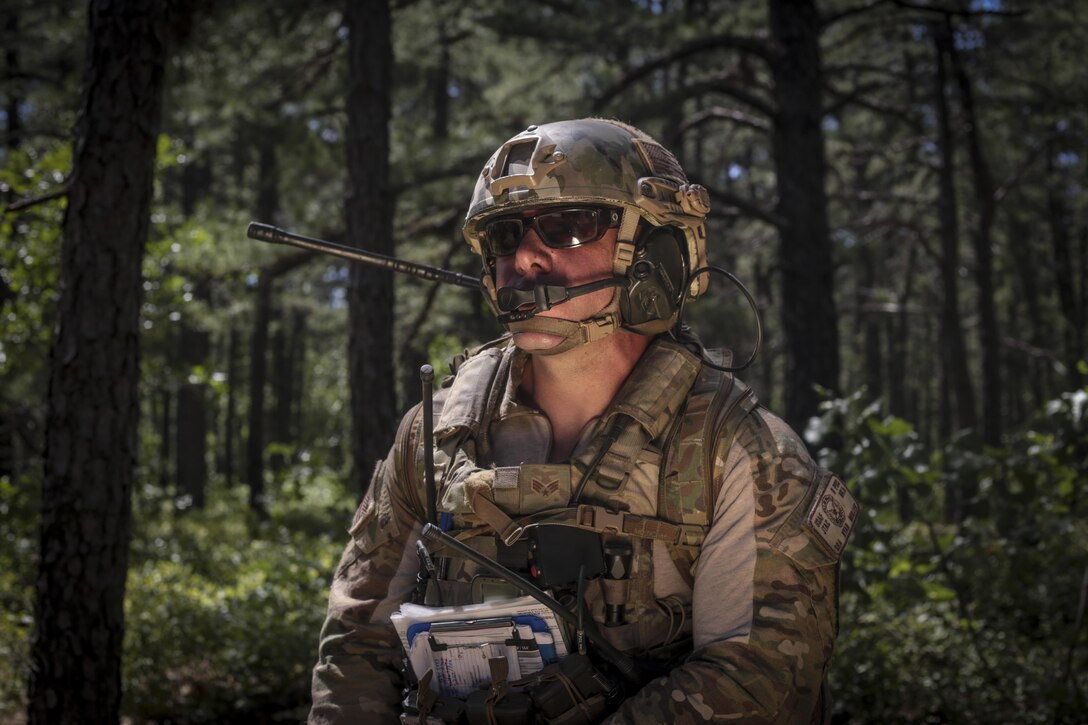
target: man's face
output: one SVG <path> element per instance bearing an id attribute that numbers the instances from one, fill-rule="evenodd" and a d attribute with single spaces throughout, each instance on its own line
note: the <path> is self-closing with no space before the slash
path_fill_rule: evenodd
<path id="1" fill-rule="evenodd" d="M 612 277 L 612 264 L 618 229 L 609 228 L 601 238 L 581 246 L 568 249 L 554 249 L 544 244 L 529 224 L 526 228 L 516 253 L 496 258 L 496 286 L 528 290 L 539 284 L 558 285 L 572 287 Z M 579 321 L 592 317 L 611 301 L 615 288 L 608 288 L 577 297 L 538 314 L 539 316 Z M 527 351 L 548 349 L 560 344 L 562 337 L 536 332 L 520 332 L 514 334 L 514 342 L 520 348 Z"/>

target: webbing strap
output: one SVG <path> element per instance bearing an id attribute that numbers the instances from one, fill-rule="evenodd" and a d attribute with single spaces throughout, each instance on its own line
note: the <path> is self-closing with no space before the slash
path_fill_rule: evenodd
<path id="1" fill-rule="evenodd" d="M 650 435 L 643 426 L 633 419 L 629 419 L 619 435 L 602 457 L 597 470 L 597 486 L 609 491 L 616 491 L 620 489 L 638 455 L 646 446 L 650 439 Z"/>
<path id="2" fill-rule="evenodd" d="M 644 539 L 659 540 L 673 546 L 698 547 L 705 538 L 707 527 L 693 524 L 676 524 L 659 519 L 622 512 L 611 511 L 602 506 L 582 504 L 575 507 L 545 511 L 523 517 L 512 522 L 519 529 L 523 531 L 538 525 L 565 525 L 600 533 L 611 532 Z"/>
<path id="3" fill-rule="evenodd" d="M 497 533 L 508 547 L 519 539 L 523 533 L 523 527 L 516 523 L 489 498 L 482 493 L 478 493 L 469 500 L 469 506 L 477 516 Z"/>
<path id="4" fill-rule="evenodd" d="M 621 490 L 640 453 L 665 431 L 682 406 L 699 374 L 699 362 L 691 353 L 679 346 L 657 341 L 647 350 L 635 374 L 628 378 L 616 397 L 619 402 L 611 411 L 614 416 L 625 416 L 629 418 L 602 457 L 596 475 L 598 486 L 612 494 Z M 595 444 L 600 447 L 606 443 L 599 437 Z"/>

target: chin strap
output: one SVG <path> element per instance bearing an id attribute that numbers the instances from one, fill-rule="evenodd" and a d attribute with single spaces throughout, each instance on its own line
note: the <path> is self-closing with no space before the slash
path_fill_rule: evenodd
<path id="1" fill-rule="evenodd" d="M 548 334 L 563 338 L 559 344 L 550 348 L 532 351 L 534 355 L 550 355 L 562 353 L 581 345 L 601 339 L 614 332 L 620 327 L 621 321 L 619 306 L 620 295 L 614 292 L 610 303 L 593 317 L 580 321 L 576 321 L 533 315 L 527 319 L 509 322 L 505 325 L 511 333 L 532 332 Z"/>

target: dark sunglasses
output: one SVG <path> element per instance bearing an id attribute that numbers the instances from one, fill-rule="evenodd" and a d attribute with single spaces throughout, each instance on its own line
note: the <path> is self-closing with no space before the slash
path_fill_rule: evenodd
<path id="1" fill-rule="evenodd" d="M 570 208 L 545 210 L 531 216 L 502 217 L 487 221 L 483 226 L 484 234 L 483 248 L 486 255 L 492 257 L 508 256 L 515 253 L 528 227 L 534 230 L 544 244 L 552 249 L 567 249 L 577 247 L 600 239 L 609 228 L 620 226 L 620 209 L 604 207 L 576 207 Z"/>

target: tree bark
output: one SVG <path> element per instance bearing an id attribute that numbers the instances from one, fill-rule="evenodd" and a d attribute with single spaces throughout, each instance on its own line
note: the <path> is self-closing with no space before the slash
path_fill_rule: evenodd
<path id="1" fill-rule="evenodd" d="M 124 623 L 123 607 L 131 528 L 131 492 L 137 453 L 137 426 L 139 410 L 141 265 L 147 236 L 157 138 L 160 125 L 167 22 L 165 4 L 96 0 L 90 3 L 88 55 L 61 254 L 61 290 L 51 355 L 40 533 L 40 553 L 28 693 L 29 723 L 118 723 L 121 700 L 121 664 Z"/>
<path id="2" fill-rule="evenodd" d="M 862 332 L 863 361 L 864 369 L 861 376 L 868 390 L 868 397 L 873 400 L 883 398 L 884 390 L 882 373 L 883 367 L 880 315 L 871 309 L 865 308 L 873 303 L 873 292 L 877 285 L 877 274 L 873 248 L 863 245 L 860 250 L 862 274 L 861 279 L 863 291 L 858 295 L 859 317 L 859 328 Z"/>
<path id="3" fill-rule="evenodd" d="M 306 376 L 307 311 L 301 308 L 294 309 L 291 338 L 292 342 L 290 351 L 291 359 L 293 398 L 290 405 L 290 416 L 291 422 L 288 430 L 292 441 L 296 446 L 296 459 L 297 457 L 297 446 L 304 440 L 302 423 L 304 395 Z"/>
<path id="4" fill-rule="evenodd" d="M 995 215 L 994 186 L 989 164 L 983 151 L 978 117 L 976 113 L 973 89 L 954 42 L 949 42 L 947 47 L 953 71 L 956 78 L 966 125 L 967 139 L 978 218 L 977 225 L 973 235 L 980 321 L 980 339 L 982 351 L 982 405 L 983 417 L 982 430 L 984 443 L 996 447 L 1001 445 L 1003 391 L 1001 379 L 1001 352 L 995 301 L 993 269 L 992 229 Z M 950 19 L 946 15 L 945 22 L 946 32 L 951 35 Z"/>
<path id="5" fill-rule="evenodd" d="M 349 63 L 347 159 L 349 188 L 346 204 L 348 237 L 353 246 L 388 255 L 394 255 L 393 226 L 394 199 L 389 181 L 389 122 L 391 115 L 391 77 L 393 57 L 391 37 L 391 15 L 388 0 L 348 0 L 344 13 L 350 37 Z M 349 291 L 349 382 L 351 390 L 353 476 L 361 496 L 368 484 L 368 474 L 377 460 L 384 457 L 396 431 L 393 356 L 393 279 L 389 271 L 352 264 Z"/>
<path id="6" fill-rule="evenodd" d="M 894 316 L 889 316 L 888 321 L 888 407 L 890 413 L 903 418 L 913 418 L 916 424 L 920 423 L 919 417 L 912 415 L 907 406 L 907 375 L 909 368 L 907 361 L 910 326 L 908 307 L 912 301 L 917 258 L 918 254 L 917 245 L 912 245 L 909 249 L 903 289 L 897 296 L 898 308 Z"/>
<path id="7" fill-rule="evenodd" d="M 773 118 L 773 148 L 778 194 L 777 215 L 783 219 L 779 260 L 782 277 L 782 313 L 786 347 L 786 420 L 796 428 L 803 428 L 808 418 L 817 413 L 819 398 L 814 385 L 837 391 L 840 366 L 836 309 L 833 293 L 833 267 L 825 185 L 826 165 L 822 126 L 822 88 L 824 83 L 819 45 L 820 20 L 813 0 L 769 0 L 770 33 L 776 53 L 771 64 L 777 110 Z"/>
<path id="8" fill-rule="evenodd" d="M 232 326 L 229 333 L 227 375 L 227 399 L 224 426 L 224 472 L 227 488 L 233 488 L 236 469 L 236 452 L 238 447 L 237 422 L 237 396 L 241 386 L 238 357 L 240 342 L 240 332 Z"/>
<path id="9" fill-rule="evenodd" d="M 17 149 L 21 142 L 22 123 L 20 108 L 23 102 L 22 88 L 18 86 L 17 90 L 7 93 L 6 116 L 6 137 L 5 144 L 9 150 Z M 6 69 L 11 76 L 18 76 L 20 69 L 20 56 L 17 44 L 12 42 L 5 52 Z M 19 15 L 17 10 L 13 7 L 7 11 L 4 22 L 4 33 L 9 38 L 14 39 L 19 37 Z"/>
<path id="10" fill-rule="evenodd" d="M 275 401 L 275 409 L 273 419 L 273 437 L 275 443 L 285 445 L 290 443 L 291 407 L 293 396 L 293 383 L 287 324 L 287 310 L 281 310 L 279 324 L 273 336 L 273 385 Z M 281 451 L 272 456 L 273 470 L 282 471 L 287 463 L 287 459 Z"/>
<path id="11" fill-rule="evenodd" d="M 941 274 L 943 294 L 941 322 L 941 351 L 948 382 L 949 405 L 955 412 L 955 423 L 958 428 L 977 428 L 974 394 L 967 365 L 967 356 L 959 313 L 959 297 L 958 278 L 960 265 L 955 177 L 954 144 L 946 92 L 947 79 L 945 61 L 951 41 L 951 35 L 943 25 L 934 25 L 933 29 L 936 48 L 936 73 L 935 103 L 937 108 L 938 130 L 937 142 L 941 156 L 941 165 L 939 173 L 938 211 L 941 241 Z M 941 438 L 946 438 L 952 430 L 941 430 Z M 950 415 L 946 424 L 952 423 Z"/>
<path id="12" fill-rule="evenodd" d="M 267 374 L 268 329 L 270 313 L 273 275 L 262 271 L 258 281 L 254 306 L 254 323 L 250 346 L 248 432 L 246 462 L 246 479 L 249 489 L 249 505 L 259 518 L 266 518 L 267 512 L 264 491 L 264 460 L 265 386 Z"/>
<path id="13" fill-rule="evenodd" d="M 246 464 L 246 480 L 249 487 L 249 501 L 251 509 L 262 519 L 267 516 L 263 477 L 265 437 L 265 390 L 268 374 L 268 331 L 271 314 L 273 288 L 276 280 L 317 256 L 317 252 L 305 251 L 280 257 L 266 267 L 260 269 L 254 305 L 254 325 L 250 348 L 249 392 L 250 406 L 248 417 L 249 436 L 247 441 Z"/>
<path id="14" fill-rule="evenodd" d="M 1085 321 L 1081 312 L 1076 287 L 1076 269 L 1071 248 L 1072 215 L 1063 198 L 1065 182 L 1062 174 L 1055 169 L 1054 158 L 1058 150 L 1052 147 L 1048 149 L 1047 166 L 1047 211 L 1058 301 L 1063 321 L 1063 349 L 1062 362 L 1066 365 L 1068 385 L 1072 388 L 1079 388 L 1081 376 L 1077 370 L 1077 363 L 1084 356 L 1083 343 Z"/>
<path id="15" fill-rule="evenodd" d="M 1027 340 L 1034 349 L 1047 349 L 1053 344 L 1049 334 L 1051 326 L 1044 322 L 1045 317 L 1041 307 L 1040 296 L 1037 281 L 1037 266 L 1035 262 L 1035 252 L 1031 247 L 1032 234 L 1029 225 L 1012 214 L 1008 227 L 1009 246 L 1020 289 L 1014 299 L 1024 304 L 1027 316 Z M 1032 392 L 1032 408 L 1042 407 L 1051 392 L 1049 383 L 1051 366 L 1031 357 L 1022 367 L 1026 374 L 1026 379 L 1022 378 L 1021 385 Z M 1013 330 L 1021 329 L 1018 325 L 1010 325 Z"/>
<path id="16" fill-rule="evenodd" d="M 190 321 L 182 321 L 178 337 L 178 359 L 181 363 L 181 380 L 178 386 L 176 428 L 176 464 L 178 495 L 188 497 L 191 506 L 201 510 L 204 506 L 207 481 L 207 445 L 208 417 L 206 391 L 206 383 L 189 380 L 193 367 L 207 364 L 210 351 L 210 334 L 206 331 L 195 328 Z M 196 293 L 198 297 L 207 299 L 206 291 Z"/>
<path id="17" fill-rule="evenodd" d="M 171 481 L 171 452 L 172 448 L 171 441 L 173 425 L 172 408 L 172 401 L 173 397 L 169 387 L 165 387 L 159 393 L 161 401 L 161 407 L 158 411 L 159 419 L 159 459 L 158 468 L 160 488 L 165 492 L 169 486 Z"/>

